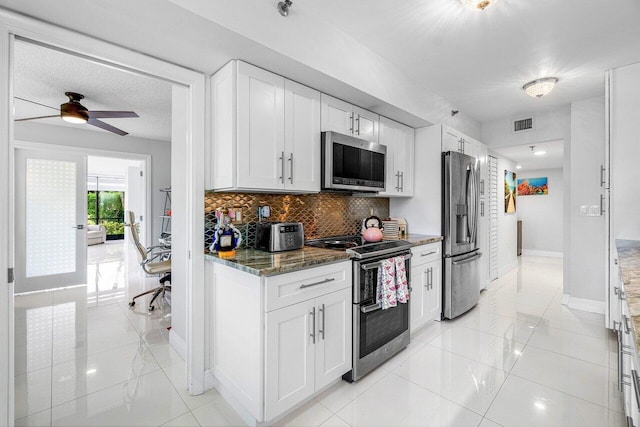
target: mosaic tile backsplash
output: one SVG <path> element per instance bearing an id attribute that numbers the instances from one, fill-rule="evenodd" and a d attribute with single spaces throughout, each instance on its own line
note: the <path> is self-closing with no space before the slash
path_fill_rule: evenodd
<path id="1" fill-rule="evenodd" d="M 337 193 L 325 193 L 301 195 L 239 193 L 205 192 L 205 244 L 207 248 L 211 243 L 215 221 L 215 209 L 220 208 L 242 208 L 243 223 L 236 225 L 243 235 L 243 242 L 242 247 L 253 247 L 255 243 L 255 225 L 258 221 L 258 207 L 268 205 L 271 209 L 271 216 L 265 221 L 276 222 L 299 222 L 303 223 L 306 240 L 316 238 L 343 235 L 351 235 L 360 233 L 361 224 L 363 219 L 372 214 L 384 219 L 389 216 L 389 198 L 360 197 L 344 195 Z"/>

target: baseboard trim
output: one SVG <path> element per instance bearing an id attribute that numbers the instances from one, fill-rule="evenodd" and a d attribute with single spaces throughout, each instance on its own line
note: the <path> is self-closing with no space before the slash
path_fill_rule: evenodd
<path id="1" fill-rule="evenodd" d="M 518 262 L 516 259 L 515 261 L 507 265 L 500 268 L 499 267 L 498 273 L 498 277 L 502 277 L 503 276 L 512 270 L 518 267 Z"/>
<path id="2" fill-rule="evenodd" d="M 605 302 L 601 301 L 592 300 L 586 299 L 576 298 L 566 294 L 563 294 L 563 305 L 566 297 L 567 303 L 567 308 L 574 309 L 594 313 L 601 314 L 605 314 Z"/>
<path id="3" fill-rule="evenodd" d="M 563 252 L 549 251 L 533 250 L 527 249 L 523 249 L 522 251 L 522 255 L 543 256 L 548 257 L 563 258 Z"/>
<path id="4" fill-rule="evenodd" d="M 174 350 L 179 354 L 182 359 L 186 361 L 186 344 L 185 340 L 179 337 L 172 329 L 169 334 L 169 343 Z"/>

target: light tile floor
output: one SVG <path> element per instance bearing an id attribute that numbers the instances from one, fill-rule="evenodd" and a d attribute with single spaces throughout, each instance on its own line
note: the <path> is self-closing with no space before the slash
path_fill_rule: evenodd
<path id="1" fill-rule="evenodd" d="M 615 336 L 604 328 L 604 316 L 567 309 L 562 304 L 562 263 L 561 259 L 526 256 L 520 258 L 518 269 L 493 282 L 475 309 L 455 321 L 435 322 L 414 335 L 409 347 L 358 383 L 339 382 L 276 424 L 290 426 L 613 426 L 625 426 L 620 393 L 616 391 Z M 111 425 L 232 426 L 245 424 L 214 389 L 198 397 L 187 394 L 184 363 L 168 344 L 169 308 L 148 314 L 141 303 L 132 311 L 126 305 L 125 295 L 133 294 L 145 285 L 139 275 L 126 273 L 125 292 L 112 285 L 121 295 L 89 299 L 84 287 L 18 297 L 16 301 L 16 425 Z"/>

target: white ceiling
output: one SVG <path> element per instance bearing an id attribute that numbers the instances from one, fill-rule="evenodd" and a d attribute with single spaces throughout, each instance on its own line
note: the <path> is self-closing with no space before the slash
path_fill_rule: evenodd
<path id="1" fill-rule="evenodd" d="M 68 91 L 80 93 L 86 97 L 80 102 L 90 110 L 109 110 L 134 111 L 141 117 L 137 118 L 100 119 L 127 132 L 132 136 L 162 141 L 171 141 L 171 84 L 166 82 L 99 64 L 79 57 L 23 41 L 17 41 L 15 51 L 14 96 L 59 109 L 60 105 L 68 101 L 64 93 Z M 57 114 L 54 109 L 15 99 L 15 115 L 16 119 Z M 33 122 L 60 126 L 75 127 L 81 126 L 86 129 L 101 132 L 108 132 L 95 126 L 70 124 L 57 117 L 45 119 L 38 119 Z"/>
<path id="2" fill-rule="evenodd" d="M 534 112 L 570 102 L 604 94 L 604 70 L 640 61 L 640 2 L 636 0 L 618 0 L 614 2 L 589 0 L 502 0 L 482 12 L 464 9 L 458 0 L 404 0 L 400 2 L 385 0 L 297 0 L 292 9 L 312 8 L 320 19 L 327 20 L 401 68 L 418 86 L 434 91 L 480 122 L 516 114 Z M 530 80 L 553 75 L 560 80 L 552 94 L 540 99 L 527 97 L 521 87 Z"/>
<path id="3" fill-rule="evenodd" d="M 304 77 L 318 72 L 328 80 L 353 65 L 344 62 L 346 58 L 322 56 L 326 67 L 313 69 L 305 59 L 321 52 L 323 46 L 304 44 L 310 38 L 294 22 L 312 18 L 349 36 L 392 64 L 405 90 L 400 96 L 409 99 L 406 110 L 422 119 L 431 120 L 426 114 L 429 107 L 442 110 L 442 118 L 453 107 L 474 120 L 483 121 L 546 110 L 552 107 L 604 94 L 604 70 L 640 61 L 640 3 L 636 0 L 617 0 L 613 2 L 597 2 L 593 0 L 502 0 L 482 13 L 463 9 L 458 0 L 405 0 L 401 2 L 384 0 L 295 0 L 289 18 L 280 17 L 275 9 L 278 0 L 246 0 L 237 3 L 220 0 L 204 0 L 199 4 L 221 18 L 207 20 L 176 5 L 199 2 L 195 1 L 117 0 L 43 2 L 32 0 L 0 0 L 1 5 L 32 16 L 150 54 L 210 74 L 231 58 L 240 57 L 282 73 L 309 85 L 313 79 Z M 541 99 L 531 99 L 520 88 L 527 81 L 548 75 L 561 79 L 553 92 Z M 361 93 L 345 91 L 344 98 L 353 102 L 364 98 Z M 435 100 L 423 94 L 436 93 L 448 102 L 433 106 Z M 228 29 L 236 31 L 244 25 L 255 28 L 235 36 Z M 384 109 L 385 95 L 380 91 L 380 107 Z M 387 85 L 388 75 L 381 75 L 381 86 Z M 363 105 L 374 109 L 376 99 Z M 396 98 L 390 104 L 403 108 Z M 367 73 L 367 64 L 360 64 L 363 73 Z M 352 80 L 347 85 L 360 89 Z M 420 99 L 426 107 L 420 111 Z"/>
<path id="4" fill-rule="evenodd" d="M 493 149 L 497 153 L 516 162 L 516 164 L 521 166 L 521 170 L 537 170 L 544 169 L 563 168 L 563 160 L 564 156 L 563 149 L 563 140 L 543 142 L 527 145 L 522 145 Z M 546 155 L 534 155 L 534 152 L 541 152 L 545 151 Z M 533 144 L 534 150 L 530 149 Z"/>

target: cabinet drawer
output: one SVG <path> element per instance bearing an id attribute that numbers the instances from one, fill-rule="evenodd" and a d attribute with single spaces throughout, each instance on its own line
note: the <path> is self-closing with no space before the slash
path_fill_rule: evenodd
<path id="1" fill-rule="evenodd" d="M 441 248 L 441 242 L 434 243 L 418 246 L 411 248 L 411 250 L 413 257 L 411 261 L 414 266 L 420 265 L 439 259 L 441 259 L 442 255 Z"/>
<path id="2" fill-rule="evenodd" d="M 351 261 L 347 261 L 323 266 L 265 278 L 265 311 L 267 312 L 332 292 L 352 286 L 352 270 Z"/>

